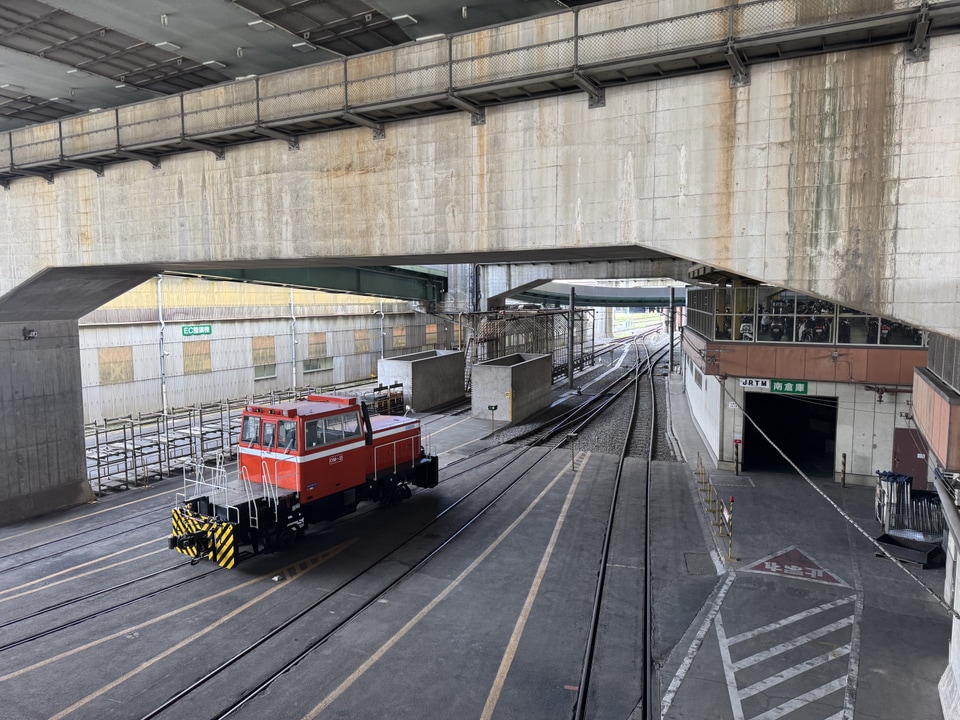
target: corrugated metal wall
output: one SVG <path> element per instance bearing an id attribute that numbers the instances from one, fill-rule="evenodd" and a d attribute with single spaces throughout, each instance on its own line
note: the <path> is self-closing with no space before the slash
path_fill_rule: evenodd
<path id="1" fill-rule="evenodd" d="M 81 319 L 80 344 L 85 422 L 160 411 L 164 406 L 164 386 L 167 408 L 185 407 L 271 392 L 296 386 L 329 386 L 375 378 L 383 326 L 383 355 L 389 357 L 437 347 L 446 348 L 457 335 L 453 324 L 441 318 L 416 312 L 410 303 L 311 291 L 166 277 L 160 282 L 163 312 L 163 361 L 161 369 L 161 326 L 156 278 Z M 100 349 L 132 347 L 131 381 L 101 385 Z M 255 378 L 253 337 L 273 337 L 275 371 L 270 377 Z M 326 333 L 326 356 L 332 359 L 332 369 L 303 371 L 312 333 Z M 185 373 L 184 345 L 193 342 L 209 342 L 209 372 Z M 427 344 L 427 325 L 436 325 L 436 343 Z M 183 328 L 200 327 L 203 334 L 186 336 Z"/>

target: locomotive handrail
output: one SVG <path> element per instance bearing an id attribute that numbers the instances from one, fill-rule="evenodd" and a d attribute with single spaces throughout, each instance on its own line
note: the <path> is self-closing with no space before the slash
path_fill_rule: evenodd
<path id="1" fill-rule="evenodd" d="M 175 500 L 179 506 L 186 504 L 188 497 L 194 498 L 204 496 L 209 497 L 211 504 L 226 509 L 228 522 L 239 523 L 241 515 L 238 507 L 227 502 L 228 498 L 227 477 L 224 461 L 223 453 L 218 450 L 216 464 L 213 470 L 214 475 L 212 481 L 206 481 L 205 476 L 206 464 L 201 456 L 190 458 L 183 462 L 184 491 L 175 493 Z M 192 468 L 194 477 L 190 478 L 188 472 Z M 188 492 L 188 485 L 193 486 L 193 493 Z"/>
<path id="2" fill-rule="evenodd" d="M 244 490 L 247 506 L 249 510 L 250 527 L 259 529 L 259 523 L 258 504 L 256 503 L 250 490 L 251 482 L 248 469 L 244 466 L 239 466 L 239 476 Z M 239 457 L 239 444 L 237 457 Z"/>
<path id="3" fill-rule="evenodd" d="M 264 488 L 264 493 L 267 498 L 272 500 L 275 509 L 278 502 L 278 486 L 271 481 L 270 477 L 270 473 L 266 457 L 261 457 L 261 483 Z"/>
<path id="4" fill-rule="evenodd" d="M 297 480 L 297 471 L 296 456 L 289 455 L 282 458 L 274 458 L 274 469 L 275 491 L 274 501 L 277 502 L 278 491 L 281 475 L 284 479 L 293 478 L 295 484 Z M 293 463 L 293 469 L 289 471 L 285 471 L 281 474 L 280 463 Z"/>
<path id="5" fill-rule="evenodd" d="M 411 449 L 411 456 L 410 467 L 415 467 L 418 454 L 416 445 L 415 443 L 419 441 L 419 437 L 409 437 L 379 445 L 375 448 L 374 467 L 374 479 L 378 479 L 378 473 L 380 466 L 379 460 L 381 451 L 392 451 L 392 457 L 393 469 L 392 474 L 396 474 L 398 466 L 397 458 L 398 456 L 398 446 L 402 443 L 410 443 Z"/>

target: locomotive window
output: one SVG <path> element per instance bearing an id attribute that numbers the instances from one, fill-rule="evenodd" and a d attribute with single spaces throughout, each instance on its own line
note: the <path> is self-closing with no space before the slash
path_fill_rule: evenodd
<path id="1" fill-rule="evenodd" d="M 345 438 L 353 438 L 361 436 L 359 417 L 356 413 L 351 413 L 350 415 L 342 415 L 344 435 Z"/>
<path id="2" fill-rule="evenodd" d="M 293 451 L 297 450 L 297 426 L 296 421 L 282 420 L 278 424 L 278 447 L 286 451 Z"/>
<path id="3" fill-rule="evenodd" d="M 326 418 L 325 422 L 326 442 L 331 443 L 338 442 L 345 439 L 351 439 L 360 436 L 360 429 L 358 417 L 355 413 L 350 413 Z"/>
<path id="4" fill-rule="evenodd" d="M 263 435 L 262 446 L 266 448 L 274 448 L 276 432 L 276 423 L 264 423 L 263 430 Z"/>
<path id="5" fill-rule="evenodd" d="M 241 442 L 252 443 L 258 443 L 260 434 L 260 418 L 253 416 L 248 416 L 244 418 L 241 437 Z"/>
<path id="6" fill-rule="evenodd" d="M 313 448 L 324 444 L 323 424 L 322 420 L 310 420 L 305 423 L 305 442 L 307 448 Z"/>

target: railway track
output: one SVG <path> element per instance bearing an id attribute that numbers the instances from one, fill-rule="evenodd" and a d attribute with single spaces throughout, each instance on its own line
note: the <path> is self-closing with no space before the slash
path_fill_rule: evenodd
<path id="1" fill-rule="evenodd" d="M 655 366 L 658 349 L 652 359 L 640 360 L 606 386 L 589 393 L 571 410 L 563 410 L 563 418 L 551 417 L 521 441 L 487 447 L 445 465 L 437 490 L 422 491 L 428 499 L 447 486 L 449 499 L 431 517 L 363 565 L 352 563 L 351 572 L 311 601 L 291 610 L 289 601 L 274 606 L 271 625 L 235 651 L 210 664 L 205 671 L 150 710 L 141 705 L 135 712 L 144 718 L 193 716 L 199 702 L 206 716 L 220 718 L 246 715 L 245 708 L 262 698 L 282 678 L 379 605 L 389 600 L 407 580 L 429 571 L 440 558 L 485 517 L 513 506 L 517 491 L 541 466 L 566 462 L 570 450 L 567 444 L 570 433 L 584 433 L 626 398 L 645 370 Z M 68 599 L 52 602 L 6 621 L 0 628 L 31 624 L 29 633 L 0 647 L 3 654 L 79 626 L 86 621 L 138 606 L 149 607 L 143 600 L 158 597 L 198 580 L 201 592 L 190 591 L 190 606 L 223 593 L 215 589 L 234 577 L 215 568 L 186 580 L 179 577 L 164 586 L 84 613 L 78 618 L 37 627 L 45 618 L 69 607 L 82 608 L 84 604 L 174 571 L 187 562 L 164 568 Z M 589 643 L 596 644 L 598 623 L 604 608 L 604 583 L 602 578 L 617 506 L 619 470 L 599 561 L 601 579 L 598 584 Z M 593 648 L 584 648 L 584 670 L 577 697 L 578 717 L 590 717 L 590 700 Z M 362 519 L 360 512 L 324 526 L 323 533 L 347 529 Z M 271 574 L 275 583 L 284 571 L 268 570 L 266 574 L 242 582 L 243 587 L 259 581 L 269 588 Z M 264 567 L 276 566 L 280 555 L 260 559 Z M 137 515 L 148 519 L 150 510 Z M 215 572 L 220 580 L 210 585 Z M 626 452 L 618 460 L 622 466 Z"/>
<path id="2" fill-rule="evenodd" d="M 494 481 L 508 467 L 513 468 L 532 452 L 540 450 L 535 460 L 498 490 L 495 495 L 446 532 L 443 540 L 406 570 L 367 596 L 367 600 L 327 628 L 322 634 L 275 668 L 258 683 L 244 691 L 232 702 L 209 716 L 218 720 L 234 716 L 253 700 L 318 650 L 332 637 L 341 632 L 401 584 L 421 571 L 446 548 L 497 504 L 538 465 L 554 453 L 566 452 L 563 446 L 571 432 L 577 432 L 601 418 L 604 412 L 632 388 L 635 392 L 632 413 L 636 416 L 641 378 L 647 377 L 652 392 L 652 371 L 657 359 L 668 350 L 664 345 L 636 362 L 630 370 L 617 378 L 603 390 L 563 415 L 560 421 L 551 419 L 523 437 L 525 443 L 504 468 L 497 469 L 405 541 L 314 602 L 291 615 L 217 667 L 141 718 L 147 720 L 158 717 L 171 709 L 176 713 L 178 704 L 264 645 L 325 609 L 339 594 L 349 594 L 354 585 L 389 562 L 398 550 L 429 533 L 442 518 Z M 615 487 L 604 533 L 588 643 L 585 653 L 577 705 L 577 718 L 585 718 L 599 618 L 603 604 L 605 568 L 609 551 L 609 539 L 618 505 L 617 498 L 623 464 L 632 433 L 628 427 L 624 436 Z M 649 634 L 645 639 L 645 647 L 649 647 Z M 648 659 L 643 666 L 652 667 Z M 641 702 L 649 695 L 644 691 Z M 652 439 L 647 444 L 652 450 Z"/>

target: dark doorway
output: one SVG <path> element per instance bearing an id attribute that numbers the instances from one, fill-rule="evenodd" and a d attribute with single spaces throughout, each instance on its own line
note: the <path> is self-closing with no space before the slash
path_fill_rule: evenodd
<path id="1" fill-rule="evenodd" d="M 769 443 L 749 420 L 744 419 L 741 469 L 747 471 L 795 472 L 773 445 L 778 447 L 807 475 L 832 476 L 835 465 L 835 442 L 837 418 L 837 397 L 800 396 L 751 392 L 744 395 L 744 411 L 763 431 L 770 439 Z"/>

